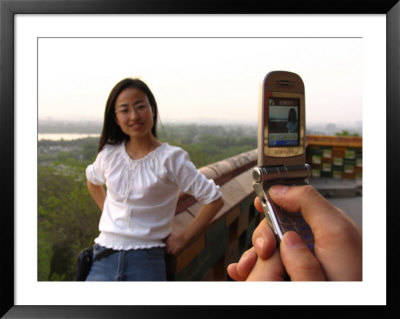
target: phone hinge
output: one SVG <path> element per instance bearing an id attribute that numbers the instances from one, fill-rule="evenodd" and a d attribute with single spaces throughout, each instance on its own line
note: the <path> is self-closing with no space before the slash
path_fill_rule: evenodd
<path id="1" fill-rule="evenodd" d="M 308 180 L 311 174 L 311 167 L 308 163 L 300 166 L 277 166 L 271 167 L 259 166 L 254 168 L 252 174 L 254 181 L 259 183 L 266 182 L 270 183 L 271 182 L 284 181 L 286 185 L 285 181 L 296 180 Z"/>

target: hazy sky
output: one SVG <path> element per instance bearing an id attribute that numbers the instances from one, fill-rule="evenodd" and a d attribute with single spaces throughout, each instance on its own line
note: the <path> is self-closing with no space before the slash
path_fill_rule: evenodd
<path id="1" fill-rule="evenodd" d="M 149 85 L 157 100 L 162 121 L 195 121 L 253 122 L 257 121 L 258 96 L 259 86 L 267 73 L 276 70 L 285 70 L 298 73 L 305 83 L 306 99 L 306 114 L 308 123 L 328 122 L 339 123 L 354 123 L 362 120 L 363 68 L 363 45 L 361 38 L 209 38 L 40 38 L 38 42 L 38 68 L 39 118 L 102 120 L 107 97 L 112 87 L 120 80 L 126 77 L 138 77 Z"/>

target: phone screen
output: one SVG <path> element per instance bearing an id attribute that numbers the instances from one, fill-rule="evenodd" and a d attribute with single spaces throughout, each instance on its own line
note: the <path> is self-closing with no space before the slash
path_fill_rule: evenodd
<path id="1" fill-rule="evenodd" d="M 300 117 L 299 113 L 300 107 L 300 100 L 295 98 L 278 98 L 274 97 L 268 99 L 269 107 L 268 136 L 268 145 L 271 147 L 276 147 L 299 146 L 299 121 Z"/>

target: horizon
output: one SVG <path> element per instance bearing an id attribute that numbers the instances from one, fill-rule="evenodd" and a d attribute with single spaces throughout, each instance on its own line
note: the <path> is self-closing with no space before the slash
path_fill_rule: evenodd
<path id="1" fill-rule="evenodd" d="M 204 124 L 233 125 L 258 125 L 258 120 L 241 121 L 235 120 L 228 121 L 220 119 L 201 118 L 196 120 L 190 119 L 180 119 L 176 120 L 166 119 L 159 118 L 160 124 L 188 124 L 186 125 L 199 124 L 204 125 Z M 38 121 L 40 126 L 40 122 L 53 122 L 76 123 L 91 123 L 102 124 L 104 119 L 87 119 L 67 118 L 63 119 L 48 117 L 44 118 L 39 116 Z M 344 126 L 349 125 L 358 126 L 362 126 L 363 124 L 362 120 L 358 120 L 354 121 L 350 121 L 334 122 L 328 121 L 324 122 L 320 121 L 313 122 L 309 121 L 306 122 L 307 125 L 320 126 L 329 125 Z"/>
<path id="2" fill-rule="evenodd" d="M 47 119 L 45 120 L 39 120 L 37 135 L 39 140 L 56 140 L 60 139 L 69 140 L 78 138 L 88 135 L 88 136 L 101 135 L 102 125 L 102 120 L 91 120 L 87 121 L 83 120 L 55 120 Z M 158 131 L 167 130 L 172 127 L 182 128 L 190 126 L 194 127 L 207 127 L 212 130 L 214 128 L 222 128 L 226 130 L 235 130 L 235 128 L 249 130 L 257 137 L 258 125 L 256 122 L 220 122 L 216 121 L 212 122 L 208 121 L 187 122 L 181 121 L 162 121 L 158 123 Z M 361 121 L 353 123 L 306 123 L 307 135 L 315 135 L 334 136 L 338 134 L 345 133 L 351 135 L 357 134 L 357 136 L 363 136 L 363 126 Z"/>

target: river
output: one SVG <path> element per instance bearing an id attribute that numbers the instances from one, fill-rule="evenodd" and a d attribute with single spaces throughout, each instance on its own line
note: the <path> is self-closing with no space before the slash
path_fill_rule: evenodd
<path id="1" fill-rule="evenodd" d="M 50 140 L 55 141 L 63 139 L 64 140 L 73 140 L 90 137 L 99 137 L 100 135 L 101 134 L 83 133 L 39 133 L 38 136 L 38 140 Z"/>

